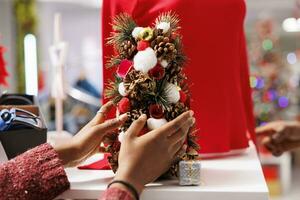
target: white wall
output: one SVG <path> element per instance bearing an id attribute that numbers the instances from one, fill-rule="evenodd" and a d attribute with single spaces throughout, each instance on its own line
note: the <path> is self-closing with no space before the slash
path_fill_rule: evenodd
<path id="1" fill-rule="evenodd" d="M 77 79 L 82 71 L 97 88 L 98 90 L 102 91 L 102 62 L 101 58 L 102 52 L 100 42 L 101 41 L 100 34 L 100 9 L 96 7 L 86 6 L 81 5 L 81 4 L 49 2 L 45 1 L 38 2 L 39 28 L 38 38 L 39 36 L 40 63 L 45 72 L 51 72 L 51 65 L 48 52 L 49 47 L 53 41 L 53 17 L 56 12 L 61 13 L 62 19 L 62 25 L 63 39 L 68 43 L 69 47 L 67 60 L 66 73 L 68 77 L 68 81 L 72 83 Z M 48 84 L 51 84 L 51 79 L 48 79 Z"/>
<path id="2" fill-rule="evenodd" d="M 0 44 L 5 46 L 7 50 L 5 54 L 5 59 L 7 63 L 7 68 L 10 74 L 10 76 L 8 80 L 10 86 L 7 90 L 10 92 L 15 92 L 15 86 L 16 76 L 14 68 L 15 64 L 14 60 L 15 48 L 15 42 L 14 44 L 15 38 L 14 28 L 13 24 L 14 24 L 12 12 L 12 5 L 11 5 L 13 1 L 9 0 L 0 0 Z M 0 91 L 3 91 L 3 88 L 1 88 Z"/>

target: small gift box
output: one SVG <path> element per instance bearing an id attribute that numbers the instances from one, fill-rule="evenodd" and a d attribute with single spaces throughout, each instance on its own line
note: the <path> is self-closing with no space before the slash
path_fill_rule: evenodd
<path id="1" fill-rule="evenodd" d="M 184 186 L 191 185 L 200 185 L 200 178 L 201 164 L 199 160 L 184 160 L 179 162 L 179 184 Z"/>

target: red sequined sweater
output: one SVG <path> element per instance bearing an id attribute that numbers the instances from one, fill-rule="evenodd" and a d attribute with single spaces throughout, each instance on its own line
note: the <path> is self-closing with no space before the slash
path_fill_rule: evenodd
<path id="1" fill-rule="evenodd" d="M 0 165 L 0 200 L 49 200 L 54 198 L 63 192 L 69 189 L 70 185 L 65 172 L 61 161 L 52 146 L 48 144 L 43 144 L 20 155 L 4 164 Z M 126 191 L 115 188 L 110 188 L 104 192 L 100 200 L 133 200 L 132 196 Z"/>

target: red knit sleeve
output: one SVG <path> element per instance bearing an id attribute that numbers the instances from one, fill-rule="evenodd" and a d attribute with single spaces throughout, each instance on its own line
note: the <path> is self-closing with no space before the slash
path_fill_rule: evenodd
<path id="1" fill-rule="evenodd" d="M 111 188 L 107 189 L 99 200 L 134 200 L 134 199 L 130 193 L 124 190 L 117 188 Z"/>
<path id="2" fill-rule="evenodd" d="M 35 199 L 44 200 L 49 199 L 49 200 L 54 198 L 69 188 L 70 184 L 68 180 L 61 161 L 58 156 L 54 149 L 48 144 L 43 144 L 22 154 L 2 165 L 0 165 L 0 189 L 1 199 L 18 199 L 27 200 Z"/>

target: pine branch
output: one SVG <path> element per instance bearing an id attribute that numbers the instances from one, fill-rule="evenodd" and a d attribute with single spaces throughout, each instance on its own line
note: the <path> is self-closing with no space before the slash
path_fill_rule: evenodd
<path id="1" fill-rule="evenodd" d="M 135 41 L 131 35 L 134 28 L 137 26 L 133 19 L 126 13 L 122 13 L 113 18 L 112 27 L 114 31 L 108 39 L 107 44 L 112 45 L 113 45 L 119 50 L 121 45 L 124 41 L 131 40 L 129 41 L 135 42 Z"/>
<path id="2" fill-rule="evenodd" d="M 108 69 L 116 66 L 120 64 L 122 60 L 117 54 L 116 56 L 114 56 L 110 57 L 106 65 L 107 70 Z"/>
<path id="3" fill-rule="evenodd" d="M 193 130 L 194 128 L 195 127 L 191 128 L 191 132 L 188 134 L 187 141 L 188 146 L 189 146 L 196 150 L 197 151 L 201 150 L 200 149 L 200 147 L 198 143 L 197 144 L 198 137 L 196 133 L 200 130 Z"/>
<path id="4" fill-rule="evenodd" d="M 107 85 L 106 83 L 106 88 L 104 94 L 105 94 L 105 98 L 111 99 L 114 103 L 115 104 L 117 104 L 122 98 L 122 97 L 119 93 L 118 88 L 119 84 L 122 80 L 119 77 L 115 76 L 115 80 L 114 81 L 110 80 L 109 81 Z"/>
<path id="5" fill-rule="evenodd" d="M 157 88 L 156 99 L 155 97 L 156 103 L 157 103 L 163 107 L 165 109 L 163 110 L 169 111 L 171 108 L 170 104 L 167 99 L 167 95 L 164 90 L 167 82 L 167 80 L 165 79 L 162 80 L 157 82 Z"/>
<path id="6" fill-rule="evenodd" d="M 155 25 L 160 23 L 163 22 L 169 22 L 170 24 L 170 28 L 171 26 L 172 31 L 175 31 L 181 28 L 179 25 L 180 20 L 178 15 L 175 13 L 171 11 L 163 13 L 160 16 L 159 15 L 155 21 Z"/>
<path id="7" fill-rule="evenodd" d="M 136 26 L 136 24 L 129 14 L 125 13 L 122 13 L 114 17 L 112 25 L 113 30 L 117 32 L 125 32 L 130 31 L 130 35 L 132 31 Z"/>
<path id="8" fill-rule="evenodd" d="M 183 51 L 182 40 L 182 38 L 178 36 L 174 41 L 174 44 L 177 51 L 176 59 L 175 59 L 177 64 L 181 66 L 184 65 L 184 64 L 187 60 L 187 58 Z"/>

